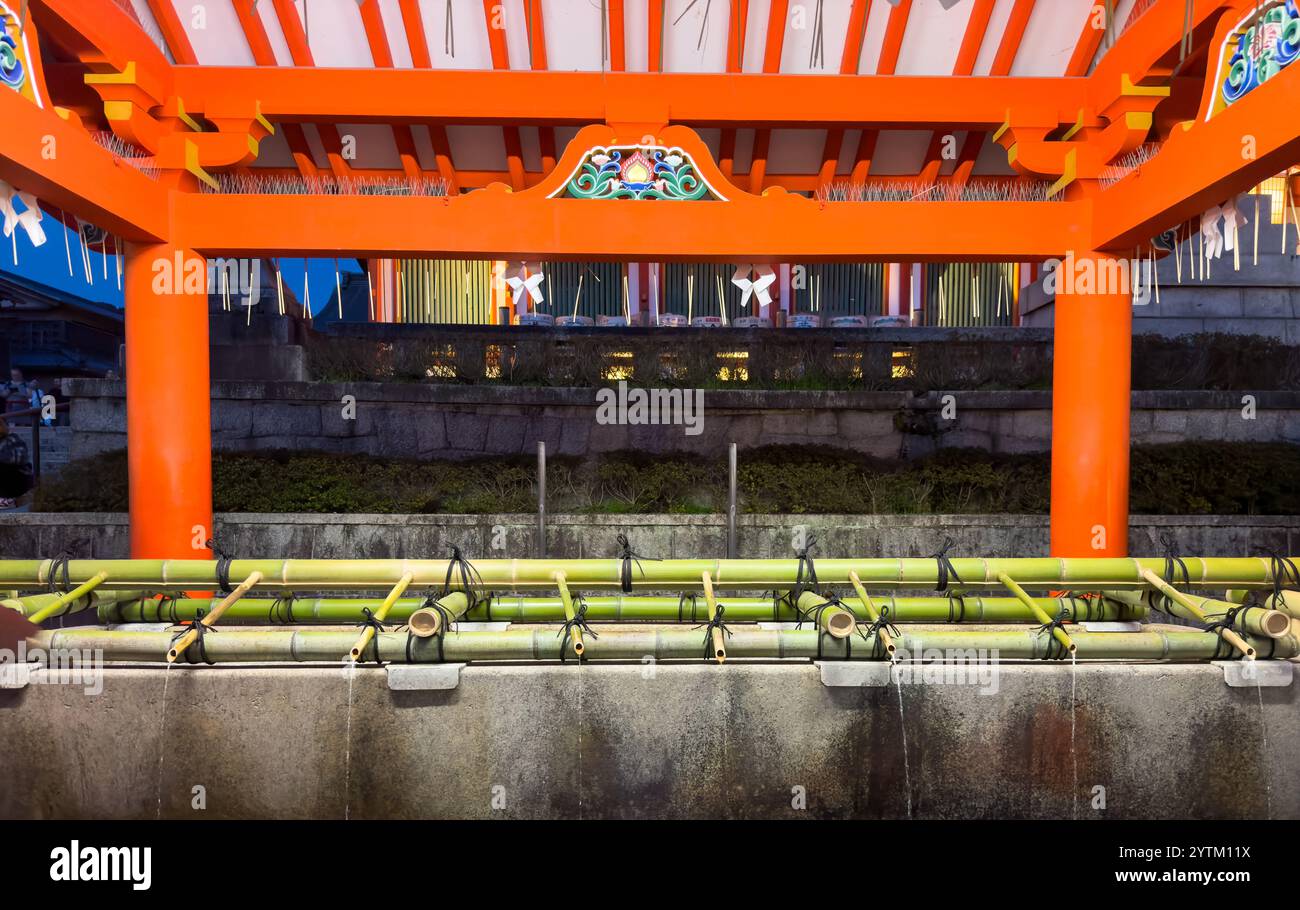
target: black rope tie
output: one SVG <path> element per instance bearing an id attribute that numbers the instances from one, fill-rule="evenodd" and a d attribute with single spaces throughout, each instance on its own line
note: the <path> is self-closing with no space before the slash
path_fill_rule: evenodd
<path id="1" fill-rule="evenodd" d="M 1064 633 L 1069 611 L 1062 605 L 1056 617 L 1036 627 L 1034 631 L 1038 633 L 1046 632 L 1048 637 L 1043 660 L 1062 660 L 1070 653 L 1068 647 L 1057 640 L 1053 633 L 1055 629 L 1059 629 Z"/>
<path id="2" fill-rule="evenodd" d="M 163 594 L 161 598 L 156 601 L 156 609 L 155 622 L 164 622 L 163 612 L 164 604 L 169 607 L 169 621 L 171 625 L 177 625 L 180 621 L 177 609 L 178 600 L 189 597 L 184 591 L 177 594 Z M 140 622 L 148 622 L 142 601 Z M 202 613 L 201 608 L 195 613 Z"/>
<path id="3" fill-rule="evenodd" d="M 948 623 L 958 623 L 963 622 L 966 614 L 965 594 L 960 592 L 949 591 L 947 593 L 949 616 Z"/>
<path id="4" fill-rule="evenodd" d="M 859 632 L 865 640 L 873 640 L 873 646 L 872 653 L 873 659 L 880 659 L 886 656 L 888 652 L 879 634 L 882 630 L 887 632 L 892 636 L 899 639 L 903 638 L 901 633 L 889 618 L 890 607 L 886 605 L 880 608 L 878 618 L 865 627 L 859 625 Z"/>
<path id="5" fill-rule="evenodd" d="M 385 624 L 376 618 L 372 610 L 368 607 L 362 607 L 364 619 L 355 625 L 364 628 L 372 628 L 375 633 L 371 642 L 374 647 L 374 663 L 381 663 L 379 651 L 379 637 L 385 630 Z M 365 662 L 364 649 L 357 662 Z"/>
<path id="6" fill-rule="evenodd" d="M 685 606 L 689 601 L 690 607 L 690 622 L 697 622 L 697 615 L 698 595 L 693 592 L 686 592 L 679 595 L 678 612 L 678 622 L 681 623 L 685 621 Z"/>
<path id="7" fill-rule="evenodd" d="M 211 550 L 216 558 L 216 576 L 222 593 L 230 593 L 233 589 L 230 583 L 230 568 L 234 558 L 218 547 L 214 539 L 206 540 L 205 546 Z"/>
<path id="8" fill-rule="evenodd" d="M 468 603 L 472 605 L 477 602 L 477 589 L 484 584 L 479 573 L 463 555 L 459 547 L 453 544 L 451 548 L 452 552 L 443 586 L 438 596 L 440 598 L 456 590 L 461 590 L 466 594 Z M 455 574 L 459 574 L 459 587 L 453 587 L 453 578 Z"/>
<path id="9" fill-rule="evenodd" d="M 47 580 L 49 593 L 67 593 L 71 588 L 69 563 L 72 555 L 64 549 L 50 560 L 49 576 Z M 61 583 L 56 581 L 56 577 L 59 573 L 63 574 Z"/>
<path id="10" fill-rule="evenodd" d="M 214 661 L 210 659 L 206 651 L 205 642 L 205 636 L 209 634 L 215 634 L 219 631 L 213 627 L 209 627 L 201 621 L 207 612 L 200 607 L 196 612 L 194 621 L 188 623 L 173 635 L 171 642 L 173 646 L 192 629 L 196 634 L 195 641 L 185 650 L 185 658 L 187 663 L 196 663 L 200 660 L 207 665 L 214 665 Z M 198 660 L 193 657 L 197 652 Z"/>
<path id="11" fill-rule="evenodd" d="M 703 655 L 706 660 L 716 660 L 716 655 L 713 651 L 712 642 L 712 633 L 714 629 L 720 630 L 724 638 L 729 637 L 733 634 L 724 621 L 725 606 L 719 603 L 716 607 L 715 615 L 702 625 L 696 625 L 696 629 L 704 629 L 703 648 Z"/>
<path id="12" fill-rule="evenodd" d="M 815 534 L 809 534 L 806 540 L 806 545 L 796 551 L 798 562 L 795 584 L 787 596 L 787 601 L 798 616 L 799 612 L 798 603 L 803 593 L 807 591 L 817 593 L 818 587 L 818 581 L 813 557 L 810 552 L 817 546 L 817 538 Z"/>
<path id="13" fill-rule="evenodd" d="M 820 618 L 828 608 L 838 607 L 851 613 L 836 594 L 832 593 L 826 596 L 824 603 L 815 606 L 804 612 L 800 612 L 797 604 L 793 605 L 797 616 L 796 629 L 801 628 L 804 622 L 811 620 L 816 627 L 820 629 Z"/>
<path id="14" fill-rule="evenodd" d="M 1172 585 L 1176 584 L 1176 572 L 1181 572 L 1184 586 L 1190 584 L 1190 574 L 1185 562 L 1178 554 L 1178 548 L 1175 540 L 1171 535 L 1162 532 L 1159 536 L 1159 540 L 1164 549 L 1164 565 L 1163 578 L 1166 583 Z M 1162 592 L 1157 592 L 1150 600 L 1151 606 L 1158 611 L 1171 616 L 1176 616 L 1171 605 L 1171 599 Z"/>
<path id="15" fill-rule="evenodd" d="M 951 537 L 945 537 L 940 549 L 929 557 L 936 560 L 937 566 L 937 579 L 936 592 L 943 593 L 949 589 L 949 578 L 958 583 L 962 582 L 947 554 L 954 547 L 955 543 Z"/>
<path id="16" fill-rule="evenodd" d="M 457 619 L 452 612 L 442 605 L 439 599 L 430 594 L 425 599 L 421 606 L 421 609 L 430 609 L 435 611 L 440 617 L 440 630 L 437 634 L 437 637 L 441 637 L 447 630 L 452 629 Z"/>
<path id="17" fill-rule="evenodd" d="M 270 607 L 268 618 L 268 622 L 293 624 L 296 622 L 293 612 L 293 606 L 295 597 L 294 593 L 290 592 L 286 594 L 277 595 Z"/>
<path id="18" fill-rule="evenodd" d="M 616 558 L 622 560 L 620 576 L 622 593 L 631 593 L 633 589 L 632 567 L 633 563 L 644 578 L 644 571 L 640 560 L 660 561 L 658 558 L 643 556 L 632 549 L 628 537 L 623 532 L 616 535 L 619 552 Z"/>
<path id="19" fill-rule="evenodd" d="M 1268 556 L 1270 561 L 1270 575 L 1273 586 L 1273 592 L 1268 602 L 1273 609 L 1280 609 L 1279 605 L 1282 601 L 1282 590 L 1300 590 L 1300 571 L 1294 561 L 1270 549 L 1263 547 L 1255 547 L 1256 551 Z"/>
<path id="20" fill-rule="evenodd" d="M 405 643 L 405 655 L 407 664 L 415 662 L 413 655 L 412 648 L 413 644 L 420 639 L 411 632 L 409 625 L 406 626 L 407 635 Z M 444 643 L 444 633 L 442 632 L 432 637 L 436 640 L 437 654 L 437 663 L 445 662 Z"/>
<path id="21" fill-rule="evenodd" d="M 584 597 L 580 595 L 574 598 L 574 615 L 572 619 L 566 619 L 562 625 L 559 634 L 562 639 L 560 657 L 562 663 L 566 662 L 567 656 L 566 650 L 571 644 L 571 630 L 576 629 L 594 639 L 600 636 L 592 629 L 585 619 L 588 607 Z M 585 660 L 585 655 L 577 654 L 580 663 Z"/>

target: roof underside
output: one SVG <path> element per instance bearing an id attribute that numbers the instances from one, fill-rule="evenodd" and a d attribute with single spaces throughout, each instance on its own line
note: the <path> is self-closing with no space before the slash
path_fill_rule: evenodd
<path id="1" fill-rule="evenodd" d="M 629 72 L 727 73 L 730 44 L 741 48 L 739 66 L 742 72 L 1043 76 L 1083 75 L 1127 24 L 1151 4 L 1145 0 L 1117 0 L 1112 36 L 1089 34 L 1094 0 L 900 0 L 714 0 L 665 0 L 662 24 L 653 17 L 651 0 L 624 0 L 622 32 L 611 34 L 609 0 L 499 0 L 505 55 L 492 47 L 488 9 L 496 5 L 470 0 L 257 0 L 255 12 L 279 67 L 296 65 L 283 16 L 295 16 L 304 30 L 312 64 L 319 67 L 374 68 L 378 49 L 400 69 L 414 66 L 410 33 L 422 33 L 432 69 L 611 71 L 620 57 Z M 253 0 L 209 0 L 199 8 L 190 0 L 121 0 L 172 60 L 191 53 L 200 65 L 255 66 L 254 50 L 233 4 Z M 771 129 L 766 154 L 766 173 L 773 176 L 816 176 L 826 154 L 826 130 Z M 507 170 L 507 137 L 501 126 L 453 125 L 446 128 L 455 168 L 478 173 Z M 870 177 L 917 175 L 933 157 L 932 135 L 929 131 L 897 130 L 879 134 L 871 156 Z M 387 125 L 338 123 L 338 132 L 356 137 L 355 169 L 401 171 L 397 138 Z M 524 168 L 533 175 L 542 172 L 542 149 L 552 141 L 562 150 L 576 127 L 518 127 Z M 976 135 L 974 174 L 1011 174 L 1003 149 Z M 282 132 L 264 141 L 256 166 L 289 169 L 295 160 Z M 170 3 L 190 45 L 183 50 L 169 45 L 154 10 Z M 734 173 L 748 173 L 754 153 L 755 130 L 741 129 L 734 136 Z M 428 128 L 418 124 L 410 128 L 420 166 L 432 173 L 438 168 Z M 846 130 L 838 151 L 837 175 L 849 175 L 860 147 L 861 130 Z M 303 130 L 318 168 L 330 167 L 320 131 L 308 123 Z M 662 30 L 662 63 L 650 60 L 652 27 Z M 723 131 L 703 128 L 701 135 L 717 155 Z M 383 31 L 364 21 L 364 8 L 377 7 Z M 770 27 L 773 8 L 787 7 L 785 25 Z M 743 29 L 732 18 L 733 8 L 745 10 Z M 544 63 L 529 37 L 541 35 Z M 967 135 L 957 132 L 955 147 L 966 148 Z M 939 174 L 951 172 L 955 161 L 943 160 Z"/>

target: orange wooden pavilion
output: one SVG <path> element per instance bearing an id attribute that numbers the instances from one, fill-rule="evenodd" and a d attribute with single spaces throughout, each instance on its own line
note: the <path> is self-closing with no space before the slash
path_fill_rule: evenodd
<path id="1" fill-rule="evenodd" d="M 384 261 L 406 257 L 752 263 L 847 261 L 888 263 L 893 275 L 924 262 L 1036 262 L 1068 256 L 1091 275 L 1119 274 L 1114 263 L 1152 254 L 1154 239 L 1300 161 L 1300 67 L 1289 68 L 1300 34 L 1293 0 L 30 0 L 0 0 L 0 118 L 0 178 L 60 219 L 79 217 L 124 240 L 132 554 L 137 557 L 189 557 L 212 530 L 206 265 L 208 257 L 360 257 L 381 277 Z M 1056 294 L 1053 436 L 1065 440 L 1052 457 L 1051 550 L 1061 556 L 1124 555 L 1128 543 L 1130 288 L 1086 281 L 1064 284 Z M 306 192 L 247 191 L 279 176 L 298 181 Z M 175 262 L 196 281 L 159 281 Z M 438 192 L 376 192 L 375 187 L 438 186 Z"/>

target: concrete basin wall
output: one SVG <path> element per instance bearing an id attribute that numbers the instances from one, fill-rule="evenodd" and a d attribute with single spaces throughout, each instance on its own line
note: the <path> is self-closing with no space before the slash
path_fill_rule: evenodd
<path id="1" fill-rule="evenodd" d="M 463 671 L 457 689 L 390 692 L 383 669 L 362 668 L 353 682 L 350 727 L 346 671 L 335 667 L 109 668 L 98 696 L 73 685 L 36 685 L 0 692 L 0 816 L 4 818 L 536 818 L 551 817 L 816 818 L 1238 818 L 1300 818 L 1300 721 L 1295 688 L 1228 688 L 1218 667 L 1207 665 L 1079 665 L 1073 686 L 1069 664 L 1000 665 L 995 686 L 916 682 L 898 687 L 827 688 L 812 662 L 566 666 L 472 665 Z M 200 786 L 206 808 L 195 808 Z"/>

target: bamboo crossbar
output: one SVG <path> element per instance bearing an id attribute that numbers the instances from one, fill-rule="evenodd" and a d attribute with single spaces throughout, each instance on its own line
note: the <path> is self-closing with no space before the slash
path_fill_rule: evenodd
<path id="1" fill-rule="evenodd" d="M 963 592 L 1000 588 L 999 575 L 1012 576 L 1024 589 L 1141 589 L 1149 586 L 1143 572 L 1160 573 L 1165 567 L 1163 558 L 1019 558 L 999 559 L 951 558 L 951 565 L 962 581 L 952 587 Z M 440 587 L 448 575 L 449 560 L 390 560 L 234 559 L 228 572 L 242 578 L 259 571 L 264 576 L 261 586 L 273 590 L 389 590 L 408 571 L 416 586 Z M 796 559 L 747 560 L 743 559 L 668 559 L 645 562 L 631 581 L 634 588 L 647 591 L 699 589 L 701 575 L 708 571 L 716 588 L 730 590 L 762 590 L 794 587 L 801 562 Z M 487 559 L 472 561 L 485 589 L 520 591 L 555 589 L 554 574 L 561 571 L 574 589 L 611 590 L 622 586 L 620 558 L 547 560 Z M 100 588 L 179 592 L 214 588 L 219 583 L 214 560 L 85 560 L 68 562 L 68 581 L 79 586 L 103 570 L 110 574 Z M 822 585 L 849 585 L 849 573 L 855 571 L 864 587 L 909 590 L 935 590 L 939 581 L 938 562 L 929 558 L 816 559 L 817 578 Z M 1188 586 L 1251 589 L 1271 589 L 1274 579 L 1268 557 L 1214 558 L 1183 558 L 1188 569 Z M 0 560 L 0 589 L 34 590 L 47 588 L 54 560 Z"/>
<path id="2" fill-rule="evenodd" d="M 279 630 L 226 630 L 205 642 L 207 657 L 216 664 L 267 661 L 335 663 L 355 640 L 355 632 L 311 629 Z M 499 632 L 448 632 L 439 643 L 434 638 L 409 641 L 409 660 L 417 663 L 438 662 L 559 660 L 564 641 L 548 629 L 512 629 Z M 1040 660 L 1047 656 L 1051 640 L 1032 629 L 982 630 L 927 628 L 903 632 L 898 648 L 916 659 L 937 652 L 949 661 L 1006 660 Z M 1150 629 L 1133 633 L 1075 632 L 1079 659 L 1193 662 L 1222 658 L 1222 642 L 1214 632 Z M 816 630 L 768 630 L 736 629 L 727 640 L 728 658 L 863 660 L 879 660 L 871 635 L 865 642 L 856 635 L 838 641 Z M 43 631 L 33 638 L 32 648 L 99 650 L 109 662 L 157 662 L 170 641 L 169 633 L 76 628 Z M 698 630 L 649 628 L 643 631 L 610 630 L 588 643 L 585 660 L 702 659 Z M 408 635 L 404 632 L 386 632 L 375 635 L 377 657 L 384 662 L 408 662 Z M 1300 643 L 1294 633 L 1279 639 L 1250 639 L 1264 657 L 1288 658 L 1300 654 Z"/>
<path id="3" fill-rule="evenodd" d="M 870 596 L 874 614 L 860 597 L 844 597 L 840 603 L 860 621 L 875 622 L 881 608 L 888 608 L 890 622 L 1027 623 L 1036 617 L 1016 598 L 971 594 L 956 600 L 944 597 L 901 597 L 879 592 Z M 360 622 L 363 608 L 376 609 L 382 601 L 374 598 L 272 598 L 245 598 L 230 608 L 222 619 L 225 625 L 339 624 Z M 616 595 L 586 597 L 588 622 L 681 622 L 695 624 L 708 620 L 702 599 L 692 600 L 675 595 Z M 1103 597 L 1035 598 L 1042 610 L 1055 617 L 1063 608 L 1070 621 L 1142 621 L 1149 615 L 1141 591 L 1109 592 Z M 137 594 L 127 599 L 106 601 L 97 605 L 100 623 L 178 622 L 192 620 L 199 609 L 208 610 L 214 601 L 205 598 L 141 599 Z M 457 613 L 457 617 L 470 621 L 559 622 L 566 618 L 559 596 L 497 594 Z M 727 619 L 740 622 L 768 621 L 795 622 L 799 614 L 781 597 L 725 597 Z M 389 614 L 390 621 L 410 621 L 424 604 L 423 598 L 399 598 Z M 465 594 L 449 594 L 441 603 L 448 608 L 456 597 L 458 606 L 465 602 Z"/>

